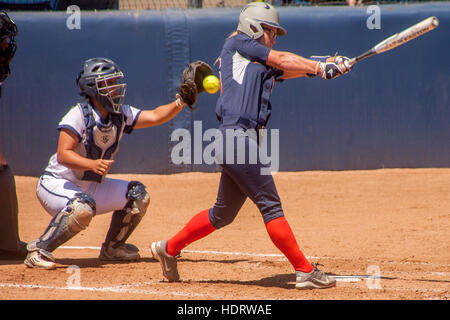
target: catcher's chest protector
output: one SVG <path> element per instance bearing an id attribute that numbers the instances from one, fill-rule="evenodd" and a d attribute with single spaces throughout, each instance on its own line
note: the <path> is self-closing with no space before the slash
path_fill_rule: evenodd
<path id="1" fill-rule="evenodd" d="M 78 148 L 82 148 L 81 154 L 87 158 L 92 159 L 112 159 L 118 150 L 120 140 L 122 136 L 122 128 L 125 122 L 125 118 L 123 114 L 118 114 L 110 113 L 110 121 L 106 124 L 99 123 L 95 118 L 93 113 L 93 109 L 88 103 L 81 103 L 79 106 L 83 114 L 85 123 L 86 133 L 78 147 Z M 91 171 L 85 171 L 82 180 L 95 181 L 101 183 L 104 177 Z"/>

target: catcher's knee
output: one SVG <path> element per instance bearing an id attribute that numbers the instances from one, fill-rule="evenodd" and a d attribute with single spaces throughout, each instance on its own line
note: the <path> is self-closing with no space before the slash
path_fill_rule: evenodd
<path id="1" fill-rule="evenodd" d="M 94 199 L 89 195 L 85 193 L 77 193 L 74 198 L 69 201 L 66 206 L 55 215 L 50 223 L 49 227 L 47 229 L 37 242 L 37 247 L 44 249 L 51 252 L 52 251 L 70 239 L 75 235 L 88 227 L 92 219 L 96 213 L 96 204 Z"/>
<path id="2" fill-rule="evenodd" d="M 88 227 L 92 219 L 96 213 L 96 204 L 94 199 L 89 195 L 85 193 L 77 193 L 74 199 L 71 200 L 67 206 L 69 213 L 69 217 L 68 224 L 71 229 L 78 232 Z"/>
<path id="3" fill-rule="evenodd" d="M 142 217 L 146 214 L 147 209 L 150 203 L 150 196 L 145 187 L 141 182 L 137 181 L 131 181 L 128 186 L 128 190 L 126 196 L 128 202 L 125 209 L 129 209 L 131 214 L 136 214 Z"/>

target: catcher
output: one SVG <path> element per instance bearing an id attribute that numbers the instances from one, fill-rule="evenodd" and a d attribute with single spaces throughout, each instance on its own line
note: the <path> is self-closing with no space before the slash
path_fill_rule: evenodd
<path id="1" fill-rule="evenodd" d="M 184 80 L 174 101 L 166 105 L 162 105 L 152 110 L 141 110 L 122 103 L 125 97 L 126 84 L 122 82 L 124 76 L 117 64 L 107 58 L 93 58 L 84 62 L 83 68 L 76 80 L 80 93 L 87 100 L 71 107 L 58 125 L 59 137 L 57 152 L 52 155 L 46 168 L 38 183 L 37 196 L 42 205 L 52 218 L 47 228 L 40 237 L 27 245 L 28 254 L 24 262 L 30 268 L 52 269 L 56 267 L 53 251 L 88 226 L 92 218 L 97 214 L 113 212 L 110 226 L 100 252 L 99 259 L 106 260 L 132 261 L 140 257 L 138 247 L 125 242 L 145 215 L 150 202 L 150 196 L 145 186 L 140 181 L 129 181 L 107 178 L 106 175 L 112 165 L 122 137 L 124 133 L 129 134 L 135 129 L 160 125 L 172 119 L 187 105 L 191 107 L 195 104 L 198 92 L 193 80 Z M 187 68 L 185 75 L 191 73 Z"/>
<path id="2" fill-rule="evenodd" d="M 0 260 L 23 260 L 27 253 L 26 248 L 26 244 L 20 240 L 18 229 L 18 206 L 17 199 L 14 176 L 6 159 L 0 152 L 0 248 Z M 15 39 L 18 32 L 16 25 L 6 12 L 0 11 L 0 96 L 3 83 L 10 74 L 10 69 L 9 65 L 15 54 L 17 46 Z"/>

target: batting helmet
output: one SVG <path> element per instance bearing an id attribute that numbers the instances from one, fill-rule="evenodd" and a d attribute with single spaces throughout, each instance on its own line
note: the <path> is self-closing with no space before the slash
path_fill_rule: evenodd
<path id="1" fill-rule="evenodd" d="M 16 43 L 15 38 L 18 32 L 17 27 L 13 20 L 9 17 L 7 13 L 1 10 L 0 15 L 0 83 L 2 82 L 9 76 L 10 72 L 9 64 L 15 54 L 17 47 Z"/>
<path id="2" fill-rule="evenodd" d="M 263 2 L 253 2 L 245 6 L 241 12 L 239 18 L 239 22 L 237 30 L 244 33 L 253 39 L 257 39 L 263 36 L 264 31 L 261 25 L 262 24 L 277 28 L 277 36 L 283 36 L 287 33 L 285 29 L 280 26 L 280 22 L 279 15 L 276 9 L 271 5 L 267 3 Z"/>
<path id="3" fill-rule="evenodd" d="M 125 77 L 118 67 L 112 60 L 104 58 L 92 58 L 85 61 L 82 71 L 79 74 L 76 80 L 78 86 L 80 90 L 80 95 L 89 98 L 97 100 L 107 111 L 114 113 L 121 113 L 126 90 L 126 83 L 116 83 L 121 79 Z"/>

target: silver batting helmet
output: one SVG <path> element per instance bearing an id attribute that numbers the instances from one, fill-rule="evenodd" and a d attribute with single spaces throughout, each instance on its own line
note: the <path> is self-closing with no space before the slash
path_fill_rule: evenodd
<path id="1" fill-rule="evenodd" d="M 280 22 L 279 15 L 276 9 L 271 5 L 267 3 L 263 2 L 252 2 L 245 6 L 241 12 L 239 18 L 239 22 L 237 30 L 242 32 L 254 39 L 257 39 L 263 36 L 264 31 L 261 25 L 262 24 L 277 28 L 277 36 L 283 36 L 287 33 L 285 29 L 280 26 Z"/>

